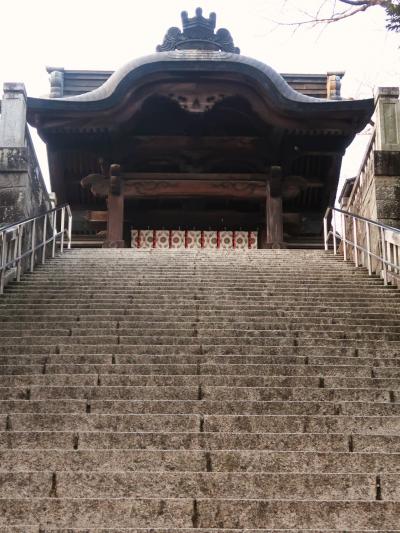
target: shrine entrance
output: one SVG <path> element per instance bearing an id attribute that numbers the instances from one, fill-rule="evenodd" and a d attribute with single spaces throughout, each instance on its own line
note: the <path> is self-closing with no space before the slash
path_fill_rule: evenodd
<path id="1" fill-rule="evenodd" d="M 182 17 L 183 31 L 171 27 L 156 54 L 133 60 L 115 72 L 50 70 L 52 89 L 51 98 L 28 98 L 28 118 L 47 145 L 51 183 L 59 203 L 70 203 L 74 217 L 73 233 L 89 235 L 101 240 L 104 247 L 124 247 L 136 243 L 150 245 L 217 246 L 224 242 L 232 248 L 256 240 L 259 248 L 274 248 L 321 243 L 322 218 L 327 206 L 334 202 L 343 152 L 354 137 L 368 122 L 373 105 L 373 100 L 345 101 L 340 98 L 340 75 L 328 74 L 280 75 L 266 64 L 241 55 L 227 29 L 215 30 L 215 14 L 206 19 L 199 10 L 194 18 Z"/>
<path id="2" fill-rule="evenodd" d="M 124 173 L 119 165 L 114 164 L 109 167 L 109 177 L 93 173 L 82 180 L 82 186 L 89 189 L 94 196 L 106 198 L 108 208 L 106 217 L 98 219 L 98 223 L 106 223 L 107 247 L 124 247 L 130 244 L 134 248 L 232 248 L 253 249 L 259 247 L 283 248 L 282 179 L 280 167 L 271 167 L 267 175 L 250 174 L 192 174 L 160 175 Z M 266 229 L 259 233 L 259 227 Z"/>
<path id="3" fill-rule="evenodd" d="M 129 199 L 125 201 L 124 232 L 124 239 L 127 244 L 126 231 L 130 231 L 128 239 L 132 248 L 139 249 L 165 248 L 176 249 L 253 249 L 258 247 L 257 241 L 258 229 L 261 225 L 263 220 L 263 202 L 258 199 L 239 199 L 211 198 Z"/>

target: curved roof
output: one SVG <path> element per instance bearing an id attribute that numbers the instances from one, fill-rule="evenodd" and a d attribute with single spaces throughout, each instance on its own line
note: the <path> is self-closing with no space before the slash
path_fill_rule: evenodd
<path id="1" fill-rule="evenodd" d="M 100 87 L 90 92 L 81 95 L 59 98 L 28 98 L 28 111 L 39 112 L 91 112 L 106 110 L 112 108 L 120 102 L 129 90 L 137 84 L 145 80 L 146 76 L 153 74 L 195 73 L 222 74 L 236 73 L 262 88 L 275 109 L 299 115 L 319 113 L 348 112 L 357 120 L 366 121 L 373 112 L 373 99 L 361 100 L 331 100 L 314 98 L 300 93 L 291 88 L 281 75 L 269 66 L 257 60 L 239 54 L 216 51 L 194 50 L 177 50 L 166 52 L 160 52 L 130 61 L 119 69 Z"/>

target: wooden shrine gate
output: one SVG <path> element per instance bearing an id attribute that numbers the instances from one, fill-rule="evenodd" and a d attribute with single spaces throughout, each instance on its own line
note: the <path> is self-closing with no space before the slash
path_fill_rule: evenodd
<path id="1" fill-rule="evenodd" d="M 81 180 L 81 186 L 89 189 L 95 197 L 103 197 L 107 199 L 106 221 L 107 225 L 105 247 L 124 247 L 124 204 L 126 199 L 135 198 L 194 198 L 198 197 L 225 198 L 256 198 L 265 203 L 265 231 L 261 233 L 261 248 L 285 248 L 283 238 L 282 189 L 288 194 L 299 193 L 302 180 L 296 176 L 282 179 L 281 167 L 271 166 L 266 174 L 237 174 L 233 173 L 223 174 L 180 174 L 130 173 L 122 172 L 119 164 L 112 164 L 109 168 L 109 174 L 90 174 Z M 177 248 L 257 248 L 258 235 L 256 231 L 242 231 L 238 230 L 224 231 L 160 230 L 152 229 L 148 230 L 136 229 L 135 236 L 130 238 L 134 248 L 152 247 Z"/>

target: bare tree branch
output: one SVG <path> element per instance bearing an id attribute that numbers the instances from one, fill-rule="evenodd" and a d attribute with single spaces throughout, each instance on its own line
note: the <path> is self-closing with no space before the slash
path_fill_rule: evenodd
<path id="1" fill-rule="evenodd" d="M 363 12 L 372 7 L 379 7 L 383 8 L 387 11 L 388 15 L 393 17 L 393 11 L 400 11 L 399 0 L 333 0 L 332 10 L 330 16 L 321 16 L 321 13 L 329 0 L 323 0 L 315 15 L 304 12 L 304 14 L 307 18 L 303 20 L 291 22 L 279 22 L 278 25 L 294 26 L 298 27 L 306 25 L 314 26 L 318 24 L 329 24 L 343 20 Z M 344 10 L 337 10 L 337 6 L 338 2 L 347 6 Z M 388 29 L 394 29 L 390 25 L 390 19 L 389 22 Z"/>

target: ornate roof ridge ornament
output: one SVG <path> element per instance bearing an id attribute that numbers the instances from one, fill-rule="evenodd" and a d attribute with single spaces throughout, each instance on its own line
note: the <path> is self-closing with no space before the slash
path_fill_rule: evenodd
<path id="1" fill-rule="evenodd" d="M 202 50 L 221 51 L 240 54 L 240 49 L 234 46 L 234 42 L 230 33 L 226 28 L 220 28 L 215 33 L 216 21 L 216 14 L 211 12 L 208 19 L 204 17 L 202 9 L 198 6 L 195 17 L 189 18 L 188 14 L 185 10 L 181 13 L 183 32 L 177 27 L 171 27 L 167 32 L 161 45 L 157 46 L 156 51 L 160 52 L 176 50 Z"/>

